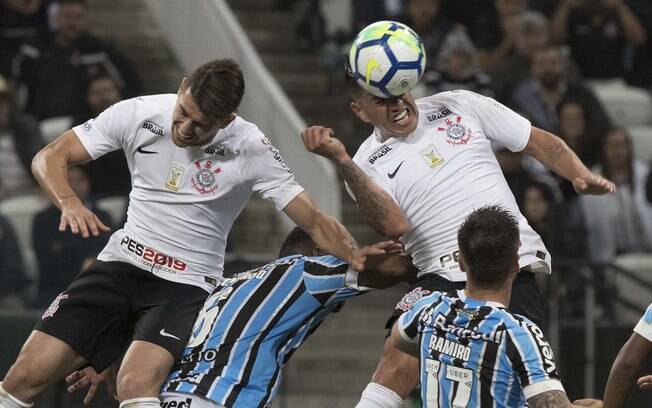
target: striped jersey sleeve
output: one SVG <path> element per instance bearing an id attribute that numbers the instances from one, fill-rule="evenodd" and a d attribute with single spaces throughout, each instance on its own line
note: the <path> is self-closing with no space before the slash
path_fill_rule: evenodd
<path id="1" fill-rule="evenodd" d="M 350 268 L 349 265 L 340 259 L 329 255 L 330 256 L 310 257 L 304 257 L 303 278 L 304 284 L 308 292 L 322 303 L 335 300 L 340 301 L 350 297 L 355 296 L 368 290 L 368 288 L 358 286 L 358 276 L 357 272 Z"/>
<path id="2" fill-rule="evenodd" d="M 648 341 L 652 342 L 652 304 L 650 304 L 647 309 L 644 315 L 640 320 L 634 329 L 635 332 L 640 335 L 647 339 Z"/>
<path id="3" fill-rule="evenodd" d="M 508 329 L 507 344 L 507 351 L 513 368 L 519 379 L 526 400 L 544 392 L 556 390 L 565 391 L 559 379 L 552 349 L 540 328 L 532 322 L 525 321 Z"/>
<path id="4" fill-rule="evenodd" d="M 433 292 L 433 293 L 420 299 L 414 304 L 410 310 L 400 315 L 397 321 L 398 332 L 405 341 L 412 343 L 418 343 L 419 327 L 419 322 L 423 313 L 427 313 L 428 310 L 432 310 L 436 304 L 438 304 L 444 293 L 439 292 Z"/>

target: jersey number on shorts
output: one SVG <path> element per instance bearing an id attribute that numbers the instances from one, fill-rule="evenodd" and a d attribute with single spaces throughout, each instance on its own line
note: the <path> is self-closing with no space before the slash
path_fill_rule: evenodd
<path id="1" fill-rule="evenodd" d="M 203 308 L 199 313 L 196 320 L 188 343 L 186 347 L 189 348 L 193 348 L 202 344 L 206 339 L 220 310 L 219 303 L 222 300 L 227 298 L 233 290 L 233 287 L 229 286 L 224 288 L 221 290 L 212 294 L 206 301 Z"/>
<path id="2" fill-rule="evenodd" d="M 474 379 L 472 370 L 443 364 L 446 370 L 445 379 L 453 382 L 451 389 L 454 391 L 449 397 L 451 401 L 447 406 L 454 408 L 467 408 L 470 400 Z M 442 363 L 438 360 L 426 359 L 426 365 L 425 369 L 427 374 L 426 395 L 426 400 L 428 408 L 439 408 L 439 394 L 440 390 L 439 377 L 439 372 L 442 367 Z"/>

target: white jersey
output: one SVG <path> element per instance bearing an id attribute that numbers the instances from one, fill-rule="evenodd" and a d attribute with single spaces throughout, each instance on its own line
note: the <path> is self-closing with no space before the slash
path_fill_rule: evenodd
<path id="1" fill-rule="evenodd" d="M 175 145 L 171 138 L 172 116 L 177 97 L 174 93 L 134 98 L 117 103 L 93 119 L 73 129 L 91 157 L 95 159 L 111 151 L 123 148 L 131 174 L 132 187 L 126 223 L 123 229 L 116 231 L 98 257 L 99 260 L 128 262 L 167 280 L 198 286 L 210 292 L 221 282 L 227 236 L 235 219 L 244 207 L 253 191 L 261 194 L 263 198 L 273 201 L 277 209 L 281 210 L 304 189 L 295 182 L 293 174 L 276 150 L 257 127 L 238 116 L 205 145 L 182 148 Z"/>
<path id="2" fill-rule="evenodd" d="M 416 101 L 420 119 L 416 130 L 407 137 L 393 137 L 381 143 L 377 130 L 361 145 L 353 160 L 369 177 L 395 200 L 406 215 L 413 229 L 401 238 L 420 275 L 428 273 L 439 274 L 452 281 L 466 281 L 466 274 L 459 269 L 457 232 L 465 218 L 474 210 L 487 205 L 499 205 L 513 213 L 519 221 L 521 245 L 519 250 L 520 266 L 539 272 L 550 272 L 550 256 L 538 234 L 530 227 L 520 211 L 492 150 L 492 141 L 515 151 L 522 151 L 528 143 L 531 130 L 530 122 L 496 101 L 469 91 L 442 92 Z"/>

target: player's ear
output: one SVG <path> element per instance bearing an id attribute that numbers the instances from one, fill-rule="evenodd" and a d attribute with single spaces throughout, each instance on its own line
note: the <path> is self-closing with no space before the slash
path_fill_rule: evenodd
<path id="1" fill-rule="evenodd" d="M 181 81 L 178 91 L 178 95 L 181 95 L 185 90 L 187 86 L 187 78 L 184 76 Z"/>
<path id="2" fill-rule="evenodd" d="M 460 252 L 458 257 L 458 261 L 460 269 L 462 272 L 466 272 L 466 269 L 462 253 Z"/>
<path id="3" fill-rule="evenodd" d="M 369 123 L 371 122 L 369 118 L 364 111 L 361 106 L 358 102 L 353 101 L 350 105 L 351 108 L 354 113 L 359 119 L 365 123 Z"/>

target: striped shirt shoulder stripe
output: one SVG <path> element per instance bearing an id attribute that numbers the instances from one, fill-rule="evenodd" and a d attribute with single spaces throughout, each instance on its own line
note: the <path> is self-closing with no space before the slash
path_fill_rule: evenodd
<path id="1" fill-rule="evenodd" d="M 635 332 L 643 337 L 652 343 L 652 303 L 647 309 L 644 315 L 640 320 L 634 329 L 634 333 Z"/>
<path id="2" fill-rule="evenodd" d="M 439 292 L 436 292 L 419 300 L 413 305 L 411 309 L 401 315 L 397 322 L 398 328 L 401 333 L 412 339 L 409 341 L 413 343 L 418 341 L 418 332 L 419 321 L 423 311 L 427 308 L 435 308 L 442 302 L 443 294 Z"/>
<path id="3" fill-rule="evenodd" d="M 555 379 L 548 379 L 528 385 L 523 388 L 523 393 L 526 399 L 526 400 L 531 398 L 544 392 L 553 391 L 560 391 L 565 392 L 564 388 L 562 384 L 559 380 Z"/>
<path id="4" fill-rule="evenodd" d="M 553 361 L 553 372 L 547 373 L 542 347 L 537 342 L 529 327 L 518 327 L 516 328 L 508 328 L 507 333 L 507 340 L 516 351 L 509 352 L 510 344 L 508 344 L 508 352 L 510 355 L 513 366 L 520 378 L 523 385 L 532 384 L 542 377 L 549 378 L 551 375 L 557 377 Z"/>
<path id="5" fill-rule="evenodd" d="M 644 320 L 645 319 L 641 319 L 638 323 L 634 329 L 634 333 L 635 332 L 643 337 L 649 341 L 652 342 L 652 325 Z"/>

